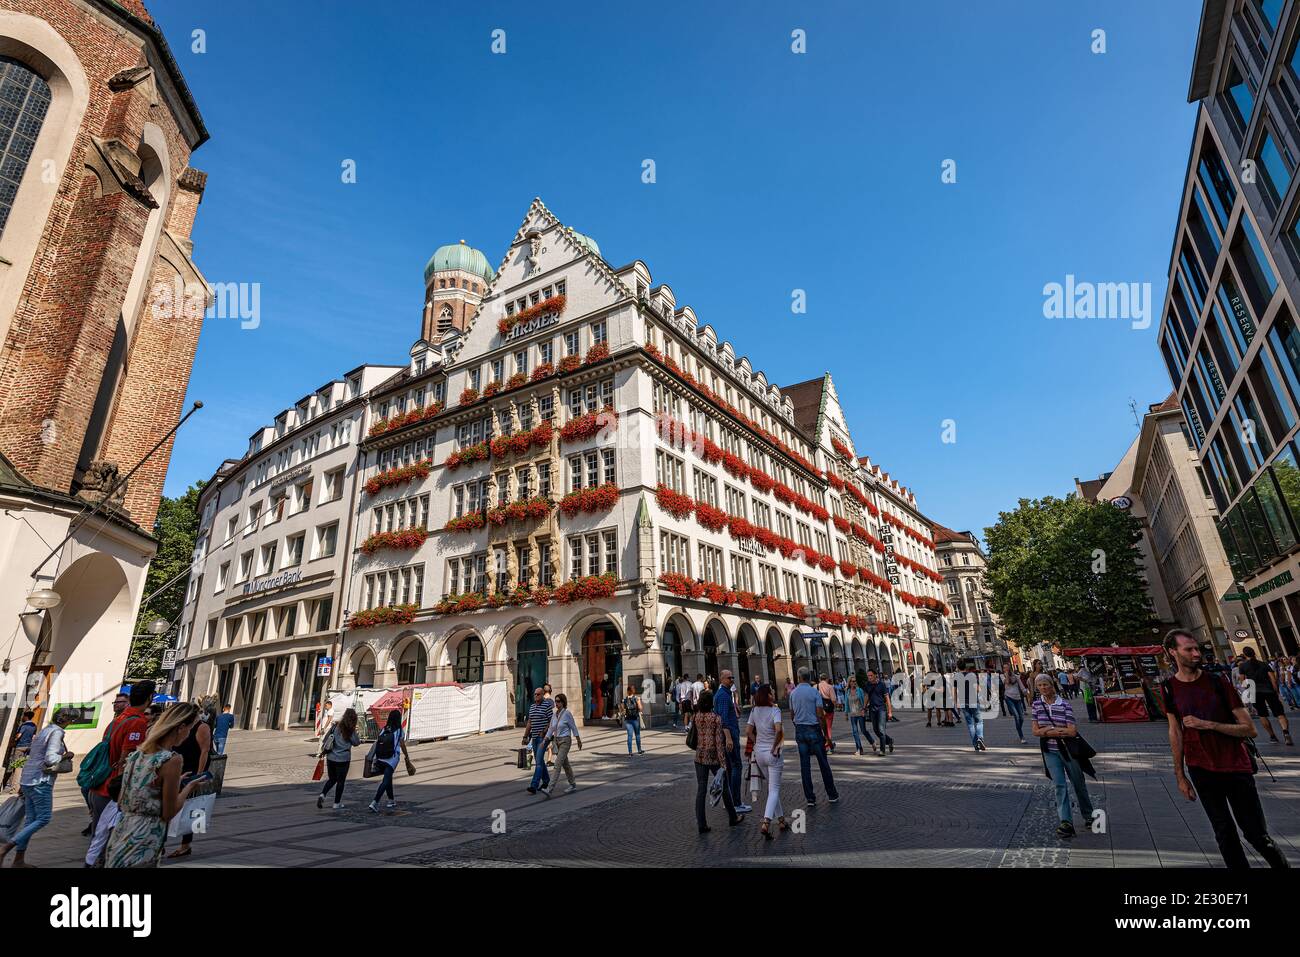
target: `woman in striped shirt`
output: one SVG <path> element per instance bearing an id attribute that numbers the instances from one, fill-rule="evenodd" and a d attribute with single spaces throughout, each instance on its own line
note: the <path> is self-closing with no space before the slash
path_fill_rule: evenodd
<path id="1" fill-rule="evenodd" d="M 1079 760 L 1069 754 L 1062 739 L 1077 737 L 1077 729 L 1071 705 L 1058 695 L 1056 683 L 1049 674 L 1039 673 L 1034 678 L 1037 695 L 1032 704 L 1032 733 L 1039 738 L 1046 773 L 1055 784 L 1059 821 L 1057 836 L 1064 838 L 1072 837 L 1075 833 L 1069 796 L 1070 786 L 1074 788 L 1085 824 L 1091 824 L 1093 808 Z"/>

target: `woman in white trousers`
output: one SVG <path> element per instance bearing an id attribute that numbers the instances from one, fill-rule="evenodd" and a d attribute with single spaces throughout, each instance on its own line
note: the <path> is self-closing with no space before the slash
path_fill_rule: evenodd
<path id="1" fill-rule="evenodd" d="M 788 830 L 780 798 L 781 779 L 784 762 L 781 751 L 783 740 L 783 727 L 780 709 L 774 703 L 774 696 L 770 685 L 763 685 L 755 694 L 753 707 L 750 712 L 746 731 L 753 761 L 758 765 L 767 780 L 767 798 L 761 830 L 765 838 L 772 839 L 770 827 L 772 819 L 776 817 L 780 831 Z"/>

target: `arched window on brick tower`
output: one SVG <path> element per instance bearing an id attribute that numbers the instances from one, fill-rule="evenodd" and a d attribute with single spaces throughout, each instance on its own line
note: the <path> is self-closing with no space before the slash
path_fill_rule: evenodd
<path id="1" fill-rule="evenodd" d="M 2 234 L 13 206 L 19 184 L 27 167 L 51 101 L 51 89 L 45 80 L 26 65 L 8 56 L 0 56 L 0 232 Z"/>
<path id="2" fill-rule="evenodd" d="M 150 143 L 142 141 L 139 152 L 141 163 L 140 178 L 158 205 L 150 213 L 121 312 L 118 316 L 113 342 L 100 382 L 77 462 L 78 476 L 85 476 L 100 455 L 134 335 L 137 314 L 141 308 L 150 309 L 148 283 L 158 238 L 165 216 L 169 192 L 167 164 Z M 119 463 L 123 473 L 136 463 Z M 3 90 L 0 88 L 0 103 L 3 103 Z"/>

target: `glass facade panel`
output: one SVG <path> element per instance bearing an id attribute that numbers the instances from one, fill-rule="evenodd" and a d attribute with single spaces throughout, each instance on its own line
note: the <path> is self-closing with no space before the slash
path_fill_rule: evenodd
<path id="1" fill-rule="evenodd" d="M 1245 493 L 1234 511 L 1240 512 L 1253 538 L 1263 564 L 1275 558 L 1279 553 L 1253 487 Z"/>
<path id="2" fill-rule="evenodd" d="M 1274 482 L 1272 470 L 1267 470 L 1254 485 L 1254 490 L 1274 541 L 1281 552 L 1285 553 L 1295 546 L 1296 541 L 1291 521 L 1278 489 Z"/>
<path id="3" fill-rule="evenodd" d="M 1290 184 L 1291 172 L 1271 132 L 1266 130 L 1261 140 L 1257 158 L 1263 171 L 1262 182 L 1275 203 L 1280 203 Z"/>

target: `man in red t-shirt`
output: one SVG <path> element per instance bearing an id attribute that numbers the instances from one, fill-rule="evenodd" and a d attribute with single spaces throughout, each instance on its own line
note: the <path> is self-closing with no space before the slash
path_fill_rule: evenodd
<path id="1" fill-rule="evenodd" d="M 1176 780 L 1181 793 L 1191 802 L 1200 797 L 1228 869 L 1249 869 L 1237 828 L 1272 868 L 1290 868 L 1288 861 L 1269 835 L 1253 777 L 1254 769 L 1246 741 L 1256 735 L 1256 728 L 1234 687 L 1220 675 L 1208 673 L 1201 669 L 1202 652 L 1194 635 L 1176 628 L 1165 637 L 1164 646 L 1176 666 L 1176 672 L 1162 683 Z"/>
<path id="2" fill-rule="evenodd" d="M 148 725 L 147 710 L 152 700 L 156 687 L 153 681 L 146 680 L 132 684 L 128 706 L 114 721 L 109 739 L 109 758 L 111 771 L 107 779 L 91 791 L 91 798 L 93 815 L 92 832 L 104 810 L 112 800 L 109 790 L 110 784 L 120 777 L 126 756 L 143 743 Z"/>

